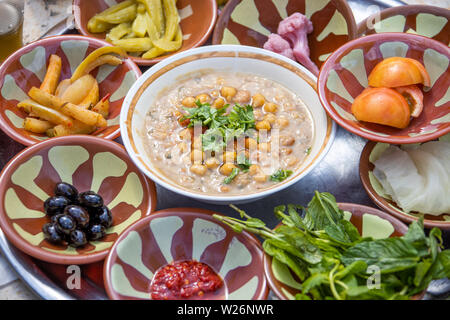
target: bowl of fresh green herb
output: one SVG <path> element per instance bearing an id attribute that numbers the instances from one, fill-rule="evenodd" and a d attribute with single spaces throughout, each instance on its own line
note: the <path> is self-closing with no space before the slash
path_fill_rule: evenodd
<path id="1" fill-rule="evenodd" d="M 170 190 L 195 199 L 216 204 L 240 203 L 254 201 L 289 187 L 307 175 L 325 156 L 334 138 L 335 126 L 322 107 L 317 94 L 315 76 L 302 66 L 282 56 L 263 49 L 243 46 L 223 45 L 197 48 L 180 53 L 166 59 L 145 72 L 129 91 L 123 105 L 120 120 L 122 139 L 131 158 L 144 173 L 161 186 Z"/>
<path id="2" fill-rule="evenodd" d="M 316 192 L 313 198 L 306 207 L 298 205 L 277 206 L 273 211 L 282 222 L 273 230 L 267 227 L 264 222 L 251 216 L 235 207 L 241 215 L 242 219 L 238 219 L 216 215 L 217 219 L 229 225 L 236 231 L 246 230 L 264 238 L 263 248 L 265 252 L 265 269 L 270 287 L 280 299 L 315 300 L 329 299 L 333 300 L 420 299 L 431 281 L 450 276 L 450 250 L 442 250 L 441 229 L 433 228 L 426 236 L 422 220 L 415 221 L 408 227 L 396 218 L 374 208 L 353 204 L 337 203 L 332 194 Z"/>

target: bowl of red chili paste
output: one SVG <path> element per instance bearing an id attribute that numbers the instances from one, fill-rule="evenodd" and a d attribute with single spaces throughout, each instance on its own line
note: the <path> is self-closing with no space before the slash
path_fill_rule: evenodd
<path id="1" fill-rule="evenodd" d="M 104 265 L 104 282 L 109 299 L 120 300 L 224 300 L 228 299 L 257 300 L 267 299 L 268 289 L 263 267 L 263 253 L 260 242 L 253 236 L 245 232 L 237 233 L 226 225 L 216 220 L 212 216 L 215 212 L 199 209 L 183 208 L 161 210 L 139 221 L 125 230 L 112 247 Z"/>

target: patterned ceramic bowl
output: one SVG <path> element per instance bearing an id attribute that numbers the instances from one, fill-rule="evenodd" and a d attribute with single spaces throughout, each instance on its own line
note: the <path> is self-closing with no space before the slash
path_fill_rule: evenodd
<path id="1" fill-rule="evenodd" d="M 62 58 L 61 80 L 69 78 L 74 70 L 87 55 L 98 48 L 111 45 L 107 42 L 97 39 L 76 35 L 66 35 L 46 38 L 26 45 L 11 55 L 0 67 L 0 128 L 13 139 L 25 145 L 31 145 L 47 139 L 47 135 L 31 133 L 23 129 L 23 120 L 27 114 L 17 108 L 17 103 L 28 98 L 27 93 L 33 86 L 39 87 L 45 75 L 49 56 L 54 53 Z M 106 128 L 95 131 L 92 135 L 112 140 L 120 135 L 119 124 L 119 116 L 123 100 L 128 90 L 141 74 L 140 70 L 134 62 L 126 58 L 123 63 L 116 67 L 105 65 L 94 70 L 91 74 L 95 76 L 99 84 L 100 98 L 110 92 L 110 114 L 107 120 L 108 124 Z"/>
<path id="2" fill-rule="evenodd" d="M 316 78 L 302 66 L 283 56 L 269 51 L 254 47 L 230 45 L 207 46 L 183 52 L 164 60 L 148 70 L 137 81 L 127 95 L 121 114 L 121 129 L 123 142 L 130 156 L 138 167 L 155 182 L 170 190 L 192 198 L 210 203 L 220 204 L 239 203 L 254 201 L 284 189 L 295 183 L 305 176 L 321 161 L 328 151 L 335 136 L 335 126 L 321 106 L 316 91 Z M 269 189 L 253 191 L 249 193 L 240 195 L 213 195 L 177 184 L 163 174 L 149 157 L 146 137 L 145 120 L 149 107 L 162 91 L 183 77 L 192 76 L 202 70 L 208 70 L 208 72 L 237 72 L 257 75 L 278 83 L 290 90 L 301 98 L 310 112 L 314 128 L 314 139 L 308 156 L 295 172 L 287 179 Z"/>
<path id="3" fill-rule="evenodd" d="M 421 36 L 402 33 L 382 33 L 367 36 L 352 41 L 341 47 L 333 53 L 323 66 L 319 75 L 318 86 L 319 97 L 327 113 L 340 125 L 351 132 L 370 140 L 395 144 L 405 144 L 429 141 L 450 132 L 450 67 L 449 63 L 450 55 L 450 48 L 437 41 Z M 377 63 L 386 58 L 395 56 L 412 58 L 422 63 L 430 74 L 431 82 L 431 89 L 424 91 L 424 109 L 420 116 L 413 119 L 405 130 L 372 123 L 357 121 L 351 113 L 351 106 L 354 100 L 368 85 L 368 75 Z"/>
<path id="4" fill-rule="evenodd" d="M 302 0 L 289 0 L 281 1 L 269 0 L 265 1 L 251 0 L 229 0 L 219 17 L 213 36 L 213 44 L 237 44 L 260 47 L 262 48 L 270 33 L 276 33 L 280 21 L 294 13 L 299 12 L 307 16 L 313 24 L 314 30 L 308 37 L 311 59 L 319 68 L 332 52 L 349 41 L 356 38 L 356 23 L 352 12 L 346 1 L 340 0 L 316 0 L 312 1 Z"/>
<path id="5" fill-rule="evenodd" d="M 425 36 L 441 42 L 446 45 L 450 45 L 450 10 L 446 10 L 442 8 L 428 5 L 408 5 L 389 8 L 381 11 L 370 16 L 358 24 L 358 35 L 360 36 L 386 32 L 403 32 Z"/>
<path id="6" fill-rule="evenodd" d="M 27 148 L 12 159 L 4 168 L 0 176 L 0 226 L 8 239 L 22 251 L 38 259 L 57 264 L 86 264 L 104 259 L 113 243 L 126 227 L 154 211 L 156 206 L 156 194 L 154 184 L 141 173 L 130 160 L 124 148 L 115 142 L 90 136 L 75 135 L 51 139 Z M 62 181 L 72 184 L 80 191 L 92 190 L 100 194 L 113 215 L 113 226 L 107 229 L 107 235 L 100 241 L 91 242 L 83 247 L 76 249 L 72 247 L 52 244 L 43 238 L 42 226 L 51 220 L 44 214 L 43 203 L 47 198 L 54 195 L 55 184 Z"/>
<path id="7" fill-rule="evenodd" d="M 140 65 L 147 66 L 152 65 L 176 53 L 200 46 L 206 42 L 214 27 L 217 16 L 217 9 L 216 0 L 178 0 L 176 3 L 180 17 L 180 24 L 183 35 L 183 45 L 178 51 L 152 59 L 146 59 L 130 56 L 131 59 Z M 96 14 L 101 12 L 106 9 L 112 4 L 124 1 L 124 0 L 113 1 L 101 0 L 91 0 L 87 1 L 81 0 L 73 0 L 73 11 L 76 27 L 81 34 L 101 39 L 105 39 L 106 33 L 90 33 L 87 29 L 87 24 L 90 18 Z"/>
<path id="8" fill-rule="evenodd" d="M 246 232 L 236 233 L 228 226 L 216 220 L 211 216 L 214 212 L 201 209 L 183 208 L 176 208 L 159 211 L 143 219 L 127 229 L 119 238 L 114 245 L 104 264 L 104 283 L 108 296 L 112 299 L 150 300 L 150 286 L 154 273 L 161 267 L 173 261 L 197 260 L 210 266 L 225 282 L 218 299 L 243 300 L 263 300 L 267 298 L 268 289 L 263 267 L 263 254 L 261 246 L 258 240 Z"/>
<path id="9" fill-rule="evenodd" d="M 370 236 L 376 239 L 401 236 L 408 230 L 407 226 L 392 216 L 374 208 L 361 205 L 346 203 L 340 203 L 339 206 L 346 214 L 346 218 L 350 220 L 351 223 L 355 225 L 362 236 Z M 270 287 L 277 297 L 283 300 L 288 300 L 295 299 L 295 294 L 298 293 L 301 286 L 300 280 L 283 264 L 265 253 L 264 262 L 265 273 Z"/>
<path id="10" fill-rule="evenodd" d="M 385 150 L 388 145 L 382 143 L 368 142 L 364 148 L 360 157 L 359 170 L 361 180 L 364 187 L 369 196 L 374 202 L 379 207 L 384 211 L 407 223 L 410 223 L 422 216 L 424 217 L 424 223 L 425 227 L 430 228 L 437 227 L 444 230 L 450 230 L 450 214 L 444 214 L 437 216 L 424 213 L 406 213 L 385 193 L 380 183 L 373 174 L 374 167 L 373 163 L 377 158 L 381 150 Z M 450 135 L 447 135 L 440 138 L 450 141 Z"/>

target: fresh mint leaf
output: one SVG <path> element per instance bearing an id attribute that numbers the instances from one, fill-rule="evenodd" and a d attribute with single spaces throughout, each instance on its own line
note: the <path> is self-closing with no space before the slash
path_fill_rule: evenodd
<path id="1" fill-rule="evenodd" d="M 396 237 L 398 238 L 377 239 L 377 240 L 361 242 L 347 249 L 342 256 L 342 261 L 346 266 L 356 261 L 364 261 L 368 266 L 375 265 L 380 268 L 381 273 L 391 273 L 406 270 L 410 268 L 414 268 L 420 260 L 417 250 L 408 242 L 403 239 Z"/>

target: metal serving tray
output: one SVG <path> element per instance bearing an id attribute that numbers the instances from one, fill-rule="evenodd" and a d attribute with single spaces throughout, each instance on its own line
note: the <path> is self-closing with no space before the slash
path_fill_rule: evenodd
<path id="1" fill-rule="evenodd" d="M 361 204 L 376 207 L 367 195 L 360 181 L 358 168 L 360 154 L 367 141 L 339 127 L 336 131 L 336 137 L 328 153 L 319 165 L 302 180 L 288 189 L 263 199 L 240 207 L 253 215 L 261 218 L 268 223 L 269 227 L 273 227 L 278 223 L 273 214 L 272 208 L 278 204 L 293 203 L 306 204 L 312 197 L 315 190 L 326 191 L 334 194 L 339 202 L 348 202 Z M 82 276 L 81 289 L 67 289 L 66 281 L 69 275 L 66 271 L 66 266 L 50 264 L 34 259 L 18 250 L 8 241 L 0 229 L 0 247 L 15 271 L 34 292 L 43 299 L 107 299 L 102 282 L 102 263 L 87 265 L 81 267 Z M 209 209 L 237 217 L 236 213 L 231 209 L 225 206 L 211 205 L 199 202 L 157 186 L 158 209 L 174 207 L 196 207 Z M 358 23 L 373 12 L 366 10 L 370 5 L 377 5 L 382 9 L 394 6 L 403 5 L 403 2 L 396 0 L 350 0 L 349 2 Z M 11 139 L 0 131 L 0 162 L 1 168 L 16 154 L 25 147 Z M 450 281 L 445 279 L 431 282 L 425 299 L 445 298 L 450 291 Z M 444 233 L 446 248 L 450 243 L 450 232 Z M 57 33 L 73 33 L 71 29 L 61 29 Z M 120 138 L 115 141 L 121 142 Z"/>

